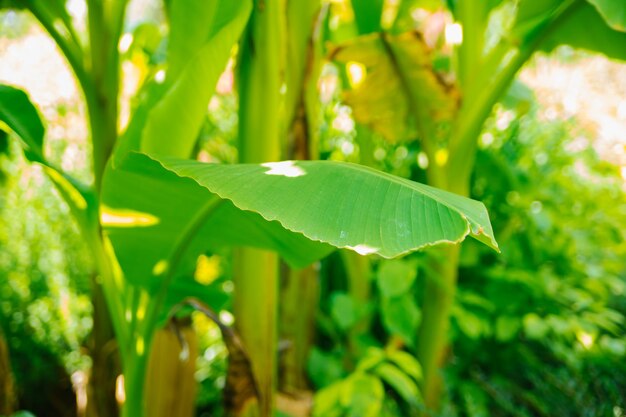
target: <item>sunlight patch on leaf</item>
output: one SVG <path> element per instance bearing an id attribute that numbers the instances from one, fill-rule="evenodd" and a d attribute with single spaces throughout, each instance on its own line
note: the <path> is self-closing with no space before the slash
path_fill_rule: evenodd
<path id="1" fill-rule="evenodd" d="M 162 274 L 167 270 L 169 263 L 165 260 L 161 260 L 155 264 L 152 271 L 155 276 L 157 276 Z"/>
<path id="2" fill-rule="evenodd" d="M 279 162 L 271 162 L 260 164 L 264 167 L 271 169 L 264 174 L 269 175 L 273 175 L 289 177 L 297 177 L 301 176 L 306 175 L 306 172 L 301 168 L 295 165 L 295 161 L 283 161 Z"/>
<path id="3" fill-rule="evenodd" d="M 150 214 L 127 209 L 114 209 L 103 205 L 101 211 L 101 225 L 109 227 L 147 227 L 155 225 L 159 223 L 159 218 Z"/>

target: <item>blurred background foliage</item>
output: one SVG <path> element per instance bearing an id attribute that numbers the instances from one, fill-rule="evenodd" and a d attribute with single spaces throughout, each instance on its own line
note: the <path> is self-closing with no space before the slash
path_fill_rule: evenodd
<path id="1" fill-rule="evenodd" d="M 626 411 L 626 152 L 623 134 L 626 124 L 624 66 L 564 47 L 549 56 L 539 55 L 523 70 L 482 131 L 471 196 L 486 203 L 503 253 L 497 254 L 470 240 L 463 245 L 457 298 L 453 313 L 451 363 L 446 369 L 446 396 L 441 416 L 623 416 Z M 37 167 L 28 165 L 5 135 L 0 135 L 0 327 L 8 345 L 19 407 L 40 416 L 73 416 L 89 370 L 90 291 L 89 280 L 92 268 L 66 207 Z M 426 263 L 419 252 L 391 262 L 373 258 L 374 272 L 366 284 L 366 300 L 350 293 L 341 253 L 335 253 L 320 263 L 320 306 L 316 318 L 315 345 L 308 358 L 308 375 L 315 397 L 314 416 L 410 416 L 419 413 L 420 364 L 402 348 L 413 348 L 421 315 L 419 303 Z M 74 83 L 54 47 L 28 15 L 3 11 L 0 15 L 0 80 L 26 87 L 40 107 L 49 128 L 49 157 L 87 181 L 84 114 Z M 364 163 L 421 182 L 429 162 L 416 140 L 390 141 L 382 132 L 364 131 L 353 115 L 358 104 L 346 93 L 359 71 L 347 65 L 326 63 L 319 78 L 321 158 Z M 143 81 L 158 71 L 163 58 L 162 12 L 144 2 L 133 2 L 127 30 L 123 68 L 126 115 Z M 198 160 L 228 163 L 236 161 L 237 105 L 231 64 L 219 82 L 198 142 Z M 195 312 L 193 319 L 200 346 L 196 376 L 200 386 L 197 401 L 199 416 L 223 416 L 221 393 L 225 380 L 227 353 L 217 325 Z M 211 295 L 222 322 L 231 323 L 230 302 L 233 287 L 227 254 L 207 254 L 199 259 L 195 278 Z M 329 25 L 334 43 L 354 37 L 351 10 L 342 0 L 330 3 Z M 437 36 L 426 33 L 441 52 L 435 61 L 444 74 L 450 69 L 449 52 Z M 429 19 L 433 34 L 450 17 L 416 13 L 414 19 Z M 50 75 L 42 78 L 33 59 L 50 67 Z"/>

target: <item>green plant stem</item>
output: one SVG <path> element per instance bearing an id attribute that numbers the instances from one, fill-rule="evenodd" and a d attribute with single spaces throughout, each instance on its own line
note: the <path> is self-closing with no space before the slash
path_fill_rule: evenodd
<path id="1" fill-rule="evenodd" d="M 306 373 L 307 359 L 314 340 L 315 324 L 315 317 L 319 302 L 319 266 L 310 266 L 299 270 L 288 268 L 282 287 L 280 309 L 280 334 L 281 340 L 288 340 L 290 344 L 285 352 L 281 354 L 281 372 L 280 385 L 281 391 L 293 394 L 309 388 Z"/>
<path id="2" fill-rule="evenodd" d="M 216 196 L 212 196 L 188 223 L 173 246 L 172 250 L 166 262 L 166 267 L 161 278 L 161 283 L 155 296 L 151 296 L 137 288 L 133 288 L 132 304 L 135 308 L 132 312 L 131 326 L 132 342 L 124 345 L 124 365 L 126 400 L 123 410 L 123 416 L 138 417 L 145 415 L 144 398 L 146 369 L 154 336 L 158 326 L 158 317 L 163 307 L 169 287 L 196 235 L 197 231 L 224 201 Z"/>
<path id="3" fill-rule="evenodd" d="M 119 56 L 118 48 L 119 34 L 107 19 L 103 2 L 96 0 L 87 0 L 88 12 L 90 48 L 90 70 L 93 81 L 93 94 L 87 95 L 87 104 L 91 127 L 93 150 L 93 156 L 94 182 L 96 190 L 100 190 L 103 175 L 106 164 L 111 155 L 118 133 Z M 119 19 L 123 19 L 123 11 Z"/>
<path id="4" fill-rule="evenodd" d="M 477 143 L 481 131 L 494 106 L 506 91 L 517 73 L 549 34 L 556 29 L 572 10 L 581 3 L 576 0 L 572 0 L 562 4 L 557 12 L 540 25 L 518 48 L 512 48 L 506 53 L 506 46 L 498 46 L 487 59 L 489 64 L 496 73 L 494 77 L 482 77 L 482 83 L 470 88 L 478 93 L 470 95 L 472 100 L 464 101 L 449 142 L 449 162 L 443 166 L 430 165 L 427 174 L 429 184 L 451 191 L 464 196 L 469 196 L 471 174 L 474 166 Z M 441 397 L 442 386 L 440 368 L 443 364 L 448 345 L 447 334 L 449 326 L 449 320 L 456 292 L 460 246 L 442 248 L 430 258 L 430 276 L 426 284 L 423 303 L 423 319 L 419 330 L 417 354 L 424 371 L 424 377 L 422 385 L 423 395 L 428 409 L 434 412 L 438 409 Z M 497 62 L 497 57 L 501 57 L 501 62 Z M 465 30 L 474 30 L 470 27 Z"/>
<path id="5" fill-rule="evenodd" d="M 457 14 L 463 27 L 463 40 L 458 52 L 459 72 L 460 83 L 463 91 L 470 91 L 473 82 L 481 65 L 484 42 L 485 21 L 486 5 L 469 1 L 460 1 L 457 5 Z"/>
<path id="6" fill-rule="evenodd" d="M 255 380 L 259 391 L 259 414 L 264 417 L 272 416 L 275 403 L 277 351 L 278 289 L 279 264 L 277 255 L 272 252 L 251 248 L 242 248 L 237 251 L 235 258 L 234 274 L 236 291 L 234 299 L 234 308 L 236 320 L 236 326 L 249 355 Z"/>
<path id="7" fill-rule="evenodd" d="M 285 2 L 278 0 L 257 0 L 254 5 L 246 36 L 243 41 L 238 70 L 240 99 L 239 118 L 239 149 L 240 163 L 277 161 L 281 159 L 285 126 L 282 116 L 284 96 L 280 93 L 283 83 L 286 48 L 284 35 L 285 29 Z M 278 257 L 275 253 L 249 248 L 243 248 L 235 252 L 235 291 L 234 308 L 237 328 L 244 344 L 248 349 L 255 379 L 258 387 L 260 400 L 259 411 L 261 416 L 267 417 L 273 414 L 276 379 L 278 277 Z"/>
<path id="8" fill-rule="evenodd" d="M 207 220 L 217 209 L 225 201 L 216 195 L 212 195 L 205 204 L 188 223 L 185 228 L 180 234 L 166 262 L 166 269 L 164 270 L 160 285 L 156 295 L 150 303 L 144 320 L 145 324 L 146 330 L 142 332 L 145 335 L 152 335 L 156 329 L 158 316 L 164 304 L 168 289 L 184 258 L 198 231 Z"/>
<path id="9" fill-rule="evenodd" d="M 442 388 L 442 380 L 440 369 L 444 362 L 448 344 L 448 334 L 450 313 L 453 305 L 456 291 L 460 245 L 448 246 L 429 249 L 428 271 L 422 304 L 422 321 L 418 332 L 417 357 L 423 369 L 422 394 L 426 405 L 429 410 L 438 410 Z"/>
<path id="10" fill-rule="evenodd" d="M 508 87 L 521 67 L 533 53 L 529 51 L 515 51 L 507 65 L 498 73 L 490 84 L 485 87 L 472 103 L 466 102 L 462 105 L 450 142 L 449 178 L 452 179 L 448 189 L 465 196 L 469 195 L 469 179 L 473 168 L 478 138 L 485 121 L 491 113 L 493 107 Z"/>
<path id="11" fill-rule="evenodd" d="M 145 350 L 145 341 L 142 339 L 137 339 L 137 341 L 142 340 L 142 345 L 138 345 L 134 346 L 134 354 L 130 355 L 132 359 L 127 360 L 124 365 L 124 377 L 125 401 L 122 410 L 121 417 L 141 417 L 145 415 L 144 395 L 145 379 L 149 356 Z"/>
<path id="12" fill-rule="evenodd" d="M 478 137 L 486 120 L 491 113 L 493 107 L 507 90 L 517 73 L 550 34 L 559 27 L 564 20 L 578 7 L 583 3 L 579 0 L 569 0 L 561 4 L 556 12 L 551 15 L 543 22 L 516 48 L 510 48 L 508 53 L 504 53 L 506 46 L 499 45 L 492 51 L 493 57 L 488 57 L 490 67 L 486 69 L 485 74 L 495 71 L 495 76 L 486 76 L 482 78 L 483 82 L 474 89 L 478 91 L 471 101 L 464 101 L 450 139 L 450 167 L 449 178 L 453 179 L 449 190 L 467 196 L 469 192 L 469 180 L 474 164 Z M 497 57 L 502 57 L 502 63 L 494 61 Z M 503 40 L 503 44 L 506 45 L 509 41 Z"/>
<path id="13" fill-rule="evenodd" d="M 369 258 L 352 251 L 346 250 L 341 250 L 340 253 L 345 268 L 348 285 L 348 292 L 351 298 L 355 300 L 361 307 L 370 301 L 371 293 L 371 284 L 372 266 Z M 366 333 L 370 327 L 371 315 L 367 314 L 357 322 L 354 325 L 350 330 L 348 337 L 349 348 L 353 359 L 359 358 L 364 352 L 359 352 L 359 347 L 358 338 Z"/>

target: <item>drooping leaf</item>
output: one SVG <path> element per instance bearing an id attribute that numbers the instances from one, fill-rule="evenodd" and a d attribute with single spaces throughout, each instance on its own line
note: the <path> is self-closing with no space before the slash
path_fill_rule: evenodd
<path id="1" fill-rule="evenodd" d="M 616 30 L 615 25 L 611 26 L 600 13 L 598 8 L 585 1 L 575 2 L 565 9 L 561 0 L 521 0 L 519 4 L 516 22 L 512 30 L 513 36 L 519 39 L 521 44 L 532 44 L 538 37 L 540 41 L 537 47 L 546 51 L 550 51 L 560 45 L 569 45 L 573 47 L 601 53 L 610 58 L 626 60 L 626 33 Z M 614 2 L 607 0 L 602 9 L 605 13 L 608 5 Z M 543 30 L 548 36 L 538 36 Z M 621 0 L 615 0 L 619 4 Z"/>
<path id="2" fill-rule="evenodd" d="M 392 257 L 441 242 L 460 243 L 468 234 L 497 249 L 485 207 L 481 203 L 357 165 L 325 161 L 230 165 L 209 164 L 164 157 L 160 163 L 145 155 L 131 154 L 121 166 L 108 172 L 103 184 L 104 224 L 129 280 L 152 280 L 172 251 L 176 238 L 209 202 L 218 196 L 225 200 L 198 230 L 189 246 L 190 253 L 211 247 L 230 246 L 253 246 L 278 251 L 292 266 L 303 266 L 328 254 L 331 246 L 349 248 L 361 253 L 377 253 L 385 257 Z"/>
<path id="3" fill-rule="evenodd" d="M 583 2 L 575 7 L 555 30 L 554 29 L 541 45 L 544 50 L 551 50 L 562 44 L 566 44 L 573 47 L 601 53 L 610 58 L 622 60 L 626 60 L 626 33 L 611 28 L 599 13 L 598 10 L 588 3 Z"/>
<path id="4" fill-rule="evenodd" d="M 67 202 L 77 222 L 85 224 L 87 215 L 86 211 L 88 203 L 92 202 L 91 192 L 82 184 L 60 169 L 51 165 L 46 161 L 43 151 L 44 127 L 38 111 L 25 92 L 19 89 L 9 86 L 0 84 L 0 124 L 5 124 L 20 140 L 24 154 L 28 160 L 40 163 L 43 167 L 46 174 L 54 184 L 63 199 Z"/>
<path id="5" fill-rule="evenodd" d="M 586 0 L 596 8 L 605 20 L 613 29 L 621 31 L 626 31 L 626 2 L 619 0 Z"/>
<path id="6" fill-rule="evenodd" d="M 446 242 L 457 243 L 469 235 L 492 247 L 498 249 L 484 204 L 451 193 L 359 165 L 329 161 L 288 161 L 260 164 L 221 165 L 164 157 L 160 159 L 162 166 L 180 176 L 189 178 L 222 198 L 230 200 L 240 209 L 259 213 L 268 221 L 278 221 L 288 230 L 303 234 L 310 239 L 327 243 L 339 248 L 347 248 L 363 254 L 376 253 L 388 259 L 420 249 L 425 246 Z"/>
<path id="7" fill-rule="evenodd" d="M 0 85 L 0 121 L 7 125 L 17 136 L 21 140 L 26 157 L 30 160 L 37 161 L 43 161 L 43 149 L 44 127 L 40 118 L 37 110 L 30 100 L 27 94 L 22 90 L 6 85 Z"/>
<path id="8" fill-rule="evenodd" d="M 345 96 L 345 100 L 353 109 L 355 119 L 380 134 L 388 140 L 394 142 L 411 138 L 415 128 L 422 137 L 435 138 L 442 136 L 442 131 L 449 128 L 458 108 L 458 94 L 456 90 L 441 79 L 434 70 L 427 46 L 417 32 L 408 32 L 400 35 L 376 34 L 362 36 L 336 49 L 332 56 L 338 62 L 353 66 L 356 62 L 366 69 Z"/>

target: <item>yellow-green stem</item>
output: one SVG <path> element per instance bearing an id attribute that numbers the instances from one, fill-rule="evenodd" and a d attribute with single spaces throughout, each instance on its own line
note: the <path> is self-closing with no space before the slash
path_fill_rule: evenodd
<path id="1" fill-rule="evenodd" d="M 257 0 L 242 44 L 238 70 L 239 84 L 239 160 L 244 163 L 255 163 L 281 160 L 284 133 L 283 108 L 284 95 L 280 92 L 284 82 L 285 42 L 285 3 L 281 0 Z M 234 307 L 236 325 L 244 345 L 248 350 L 259 393 L 260 404 L 258 408 L 261 416 L 267 417 L 273 414 L 276 385 L 277 323 L 279 262 L 276 254 L 252 248 L 242 248 L 235 253 L 235 296 Z"/>

